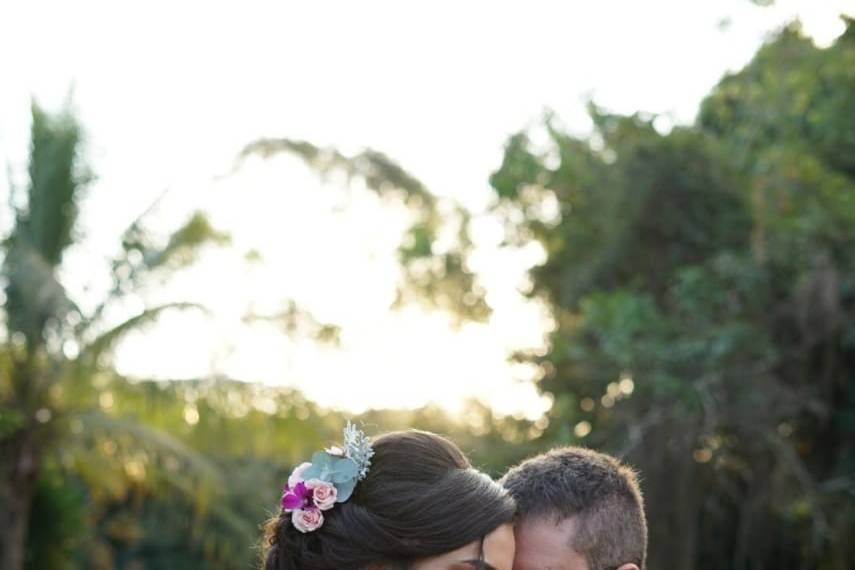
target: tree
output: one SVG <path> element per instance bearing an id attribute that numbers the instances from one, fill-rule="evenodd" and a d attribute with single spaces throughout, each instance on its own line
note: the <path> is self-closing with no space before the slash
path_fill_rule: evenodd
<path id="1" fill-rule="evenodd" d="M 238 158 L 235 170 L 248 158 L 255 156 L 267 159 L 279 155 L 289 155 L 299 158 L 323 180 L 341 174 L 345 177 L 344 191 L 349 191 L 348 185 L 356 180 L 362 181 L 365 187 L 392 202 L 402 203 L 410 213 L 410 224 L 397 250 L 402 273 L 395 305 L 400 306 L 409 303 L 417 303 L 440 309 L 459 319 L 484 320 L 491 311 L 484 298 L 485 292 L 467 263 L 472 244 L 469 235 L 469 213 L 457 203 L 439 200 L 415 177 L 386 155 L 373 149 L 366 149 L 352 156 L 344 155 L 334 148 L 320 148 L 308 142 L 284 138 L 272 139 L 267 138 L 254 141 L 244 147 Z M 450 245 L 446 247 L 438 246 L 443 237 Z"/>
<path id="2" fill-rule="evenodd" d="M 697 124 L 659 134 L 650 115 L 614 116 L 591 107 L 596 132 L 589 138 L 572 137 L 544 121 L 551 143 L 546 151 L 536 151 L 524 132 L 509 138 L 502 165 L 491 177 L 500 212 L 521 212 L 522 225 L 509 226 L 510 243 L 539 242 L 546 253 L 546 263 L 532 270 L 533 295 L 551 306 L 555 322 L 547 355 L 517 355 L 543 369 L 541 388 L 556 397 L 544 438 L 554 443 L 584 443 L 623 455 L 642 472 L 651 530 L 650 566 L 679 568 L 847 567 L 854 554 L 848 536 L 855 532 L 853 439 L 855 410 L 855 178 L 854 174 L 855 28 L 850 20 L 847 32 L 829 49 L 818 49 L 793 26 L 765 45 L 746 69 L 723 79 L 702 105 Z M 543 215 L 548 202 L 558 203 L 558 216 Z"/>
<path id="3" fill-rule="evenodd" d="M 145 231 L 142 217 L 133 223 L 123 236 L 120 252 L 112 264 L 113 288 L 94 312 L 86 315 L 68 296 L 59 276 L 65 250 L 80 237 L 75 231 L 81 195 L 91 179 L 80 156 L 81 130 L 69 109 L 51 116 L 34 103 L 32 107 L 31 146 L 29 160 L 29 182 L 24 192 L 12 192 L 11 201 L 15 214 L 14 224 L 4 243 L 3 276 L 5 288 L 5 322 L 7 331 L 2 348 L 3 369 L 0 378 L 0 534 L 0 569 L 20 570 L 24 562 L 24 547 L 35 483 L 46 457 L 60 445 L 74 415 L 90 406 L 96 393 L 91 382 L 112 344 L 127 331 L 149 322 L 166 310 L 192 308 L 184 302 L 148 308 L 124 322 L 112 323 L 106 316 L 144 277 L 159 274 L 164 277 L 192 261 L 195 250 L 207 243 L 224 241 L 226 237 L 213 229 L 202 214 L 196 213 L 163 244 L 159 244 Z"/>

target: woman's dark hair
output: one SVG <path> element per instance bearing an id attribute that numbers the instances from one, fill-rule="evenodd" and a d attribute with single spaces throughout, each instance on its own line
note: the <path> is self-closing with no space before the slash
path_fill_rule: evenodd
<path id="1" fill-rule="evenodd" d="M 265 524 L 264 548 L 264 570 L 358 570 L 374 564 L 386 564 L 395 569 L 405 569 L 415 560 L 452 551 L 481 538 L 514 518 L 515 504 L 503 488 L 485 475 L 473 469 L 462 451 L 452 442 L 433 433 L 418 431 L 404 431 L 385 434 L 372 441 L 375 452 L 367 478 L 358 483 L 350 499 L 325 512 L 324 526 L 313 532 L 301 533 L 292 525 L 289 514 L 282 513 Z"/>

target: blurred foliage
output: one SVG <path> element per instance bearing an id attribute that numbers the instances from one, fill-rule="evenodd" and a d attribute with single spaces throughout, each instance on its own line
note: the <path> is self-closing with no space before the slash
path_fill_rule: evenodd
<path id="1" fill-rule="evenodd" d="M 272 314 L 258 314 L 254 312 L 250 312 L 244 316 L 244 321 L 249 323 L 256 322 L 264 322 L 277 324 L 282 331 L 293 337 L 309 337 L 321 343 L 339 347 L 340 343 L 341 326 L 330 323 L 320 322 L 312 313 L 291 300 L 287 302 L 282 310 Z"/>
<path id="2" fill-rule="evenodd" d="M 535 146 L 526 131 L 508 138 L 501 167 L 489 179 L 496 194 L 495 214 L 506 221 L 506 247 L 542 246 L 545 262 L 531 271 L 531 296 L 549 305 L 555 324 L 546 354 L 516 354 L 541 368 L 540 388 L 555 398 L 548 416 L 534 422 L 499 416 L 475 401 L 453 416 L 433 406 L 414 410 L 371 410 L 355 418 L 371 433 L 415 426 L 446 434 L 460 444 L 477 466 L 498 477 L 508 466 L 549 446 L 576 442 L 622 455 L 641 471 L 651 529 L 650 568 L 848 568 L 855 557 L 855 386 L 855 25 L 831 47 L 819 50 L 793 26 L 769 41 L 745 69 L 724 78 L 704 101 L 695 124 L 659 133 L 652 115 L 617 116 L 591 105 L 595 129 L 589 137 L 570 136 L 548 116 L 541 125 L 550 144 Z M 86 568 L 100 570 L 185 569 L 212 570 L 252 567 L 257 557 L 258 525 L 276 508 L 282 484 L 293 465 L 338 439 L 345 415 L 319 407 L 295 391 L 220 378 L 175 382 L 130 381 L 110 368 L 110 348 L 128 331 L 155 320 L 163 311 L 204 309 L 185 301 L 147 308 L 123 322 L 111 320 L 124 299 L 193 262 L 201 246 L 229 241 L 198 213 L 169 237 L 159 238 L 146 228 L 147 211 L 127 228 L 111 266 L 112 285 L 95 311 L 84 313 L 67 294 L 59 276 L 64 251 L 81 237 L 74 231 L 81 195 L 91 177 L 79 157 L 81 130 L 69 112 L 49 116 L 34 104 L 28 188 L 14 191 L 15 224 L 4 242 L 5 333 L 0 351 L 0 565 L 4 570 Z M 370 150 L 350 156 L 292 139 L 264 139 L 247 146 L 240 158 L 287 153 L 298 157 L 322 177 L 342 176 L 407 207 L 412 221 L 399 249 L 402 272 L 400 302 L 423 301 L 466 318 L 484 319 L 490 309 L 469 267 L 468 215 L 458 205 L 441 201 L 388 157 Z M 247 319 L 280 322 L 286 331 L 336 342 L 339 330 L 290 303 L 277 315 L 247 315 Z"/>
<path id="3" fill-rule="evenodd" d="M 531 444 L 532 422 L 497 417 L 482 405 L 472 401 L 458 417 L 431 406 L 411 411 L 375 410 L 354 417 L 318 407 L 293 390 L 219 378 L 203 381 L 133 382 L 114 375 L 104 383 L 97 408 L 71 423 L 72 436 L 43 474 L 35 496 L 28 552 L 35 554 L 27 568 L 87 567 L 108 570 L 126 568 L 246 569 L 257 563 L 259 524 L 275 511 L 283 484 L 292 468 L 317 450 L 340 441 L 341 427 L 352 418 L 370 433 L 415 427 L 449 435 L 469 453 L 476 465 L 498 476 L 507 465 L 535 451 Z M 205 470 L 204 488 L 190 489 L 201 481 L 187 474 Z M 49 563 L 36 555 L 62 561 Z"/>
<path id="4" fill-rule="evenodd" d="M 203 214 L 197 212 L 169 236 L 151 232 L 148 222 L 157 202 L 131 223 L 120 237 L 117 256 L 107 266 L 111 280 L 103 297 L 90 312 L 82 310 L 63 287 L 63 252 L 82 238 L 75 225 L 83 193 L 91 179 L 81 158 L 82 131 L 69 109 L 51 116 L 34 103 L 28 188 L 12 190 L 15 224 L 4 242 L 3 270 L 5 333 L 0 350 L 0 564 L 2 570 L 82 568 L 101 570 L 157 568 L 242 569 L 256 564 L 259 524 L 276 508 L 282 484 L 293 465 L 338 438 L 345 418 L 306 401 L 298 392 L 221 379 L 195 382 L 131 382 L 116 375 L 111 366 L 112 347 L 128 332 L 147 325 L 169 310 L 206 310 L 193 302 L 181 301 L 146 307 L 121 320 L 128 302 L 194 262 L 203 246 L 228 244 L 230 237 L 214 229 Z M 476 318 L 487 308 L 462 260 L 467 246 L 465 213 L 453 206 L 462 248 L 438 255 L 433 240 L 450 225 L 442 209 L 420 183 L 383 155 L 369 150 L 354 158 L 302 145 L 298 149 L 322 176 L 341 169 L 387 197 L 401 196 L 413 215 L 413 226 L 401 245 L 401 259 L 412 289 L 402 286 L 400 303 L 415 299 L 452 310 L 462 318 Z M 363 418 L 377 430 L 418 426 L 446 433 L 468 446 L 478 464 L 496 474 L 527 450 L 535 429 L 528 421 L 499 418 L 485 407 L 472 402 L 462 420 L 432 407 L 409 412 L 374 411 Z M 334 324 L 322 323 L 292 302 L 278 314 L 245 316 L 248 321 L 262 320 L 281 324 L 284 332 L 335 344 L 340 330 Z"/>
<path id="5" fill-rule="evenodd" d="M 460 323 L 462 319 L 482 321 L 489 317 L 490 309 L 485 300 L 485 291 L 466 262 L 472 247 L 468 232 L 469 214 L 460 205 L 439 199 L 427 190 L 421 182 L 383 153 L 368 149 L 349 157 L 335 149 L 318 147 L 308 142 L 289 139 L 261 139 L 248 144 L 239 155 L 238 167 L 249 157 L 256 156 L 267 159 L 282 154 L 298 157 L 324 181 L 343 176 L 347 184 L 359 180 L 369 190 L 392 202 L 402 203 L 410 213 L 410 224 L 402 239 L 398 249 L 401 273 L 395 306 L 415 303 L 448 311 Z"/>
<path id="6" fill-rule="evenodd" d="M 542 367 L 541 388 L 556 397 L 544 439 L 556 443 L 581 443 L 622 455 L 641 471 L 651 527 L 650 567 L 687 569 L 760 568 L 849 568 L 855 556 L 855 380 L 855 62 L 855 27 L 849 19 L 847 32 L 828 49 L 818 49 L 792 25 L 766 44 L 746 68 L 723 79 L 703 102 L 696 124 L 659 133 L 650 115 L 616 116 L 591 106 L 596 131 L 588 139 L 571 136 L 543 121 L 551 144 L 537 150 L 524 132 L 509 138 L 502 165 L 490 179 L 498 199 L 496 211 L 508 218 L 508 244 L 540 243 L 547 261 L 532 270 L 533 294 L 550 305 L 555 321 L 547 355 L 516 355 Z"/>
<path id="7" fill-rule="evenodd" d="M 58 568 L 69 563 L 65 553 L 80 511 L 76 506 L 77 489 L 66 495 L 56 489 L 64 483 L 56 478 L 68 468 L 84 479 L 88 474 L 105 484 L 98 492 L 116 489 L 112 476 L 120 466 L 136 465 L 128 476 L 140 475 L 139 457 L 167 451 L 182 458 L 185 469 L 164 480 L 188 502 L 201 506 L 213 472 L 194 453 L 176 446 L 165 434 L 128 422 L 106 424 L 90 411 L 99 397 L 103 372 L 108 369 L 107 351 L 125 333 L 154 319 L 165 310 L 194 308 L 190 303 L 175 303 L 147 308 L 125 320 L 116 321 L 114 316 L 126 300 L 144 287 L 144 279 L 155 274 L 161 279 L 192 262 L 195 252 L 205 244 L 225 241 L 228 237 L 214 230 L 201 213 L 193 214 L 185 225 L 163 240 L 155 239 L 146 229 L 143 217 L 133 223 L 124 234 L 122 250 L 112 264 L 113 285 L 93 312 L 84 312 L 68 294 L 61 280 L 64 252 L 81 237 L 75 227 L 82 196 L 91 177 L 81 157 L 82 131 L 69 108 L 52 115 L 33 102 L 27 188 L 11 187 L 10 203 L 14 216 L 12 227 L 3 240 L 2 281 L 5 297 L 3 307 L 4 334 L 0 346 L 0 569 L 13 570 L 24 568 Z M 72 427 L 84 421 L 93 428 L 125 433 L 123 452 L 137 461 L 116 465 L 108 461 L 91 461 L 92 447 L 71 445 Z M 23 548 L 27 540 L 51 541 L 41 546 L 56 552 Z M 49 514 L 43 525 L 30 525 L 33 511 Z M 71 453 L 58 471 L 57 455 Z M 68 520 L 56 519 L 61 516 L 62 506 L 68 506 Z"/>

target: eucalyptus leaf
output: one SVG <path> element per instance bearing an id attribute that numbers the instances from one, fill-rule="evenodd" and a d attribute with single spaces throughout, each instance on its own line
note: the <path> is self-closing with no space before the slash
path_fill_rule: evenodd
<path id="1" fill-rule="evenodd" d="M 333 482 L 332 478 L 335 471 L 334 458 L 325 452 L 316 452 L 311 459 L 311 466 L 303 472 L 303 480 L 317 479 L 328 482 Z"/>
<path id="2" fill-rule="evenodd" d="M 358 477 L 358 465 L 352 459 L 346 458 L 335 459 L 331 480 L 336 483 L 342 483 Z"/>
<path id="3" fill-rule="evenodd" d="M 352 494 L 354 489 L 357 482 L 357 478 L 353 478 L 347 481 L 333 483 L 337 491 L 337 498 L 336 502 L 339 503 L 344 502 L 348 500 Z"/>

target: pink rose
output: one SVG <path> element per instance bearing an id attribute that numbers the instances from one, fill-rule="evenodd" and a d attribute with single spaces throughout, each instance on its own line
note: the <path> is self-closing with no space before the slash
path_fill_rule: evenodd
<path id="1" fill-rule="evenodd" d="M 323 515 L 320 510 L 315 509 L 309 510 L 304 510 L 295 510 L 292 514 L 292 522 L 296 529 L 303 533 L 315 531 L 323 525 L 324 519 Z"/>
<path id="2" fill-rule="evenodd" d="M 303 474 L 312 464 L 308 462 L 305 462 L 295 468 L 292 473 L 288 480 L 288 486 L 293 489 L 298 483 L 303 481 Z"/>
<path id="3" fill-rule="evenodd" d="M 330 483 L 315 479 L 305 482 L 306 488 L 313 490 L 313 500 L 315 505 L 321 510 L 326 510 L 330 509 L 335 505 L 337 498 L 337 489 Z"/>

